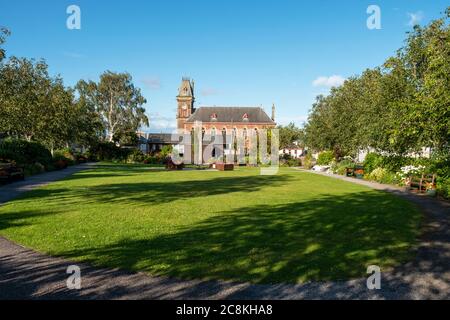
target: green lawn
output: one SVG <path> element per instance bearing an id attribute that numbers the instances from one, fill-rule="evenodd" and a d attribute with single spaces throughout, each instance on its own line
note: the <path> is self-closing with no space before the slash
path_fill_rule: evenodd
<path id="1" fill-rule="evenodd" d="M 153 274 L 175 276 L 179 278 L 230 279 L 257 283 L 296 282 L 316 280 L 346 279 L 366 275 L 367 265 L 378 264 L 383 270 L 409 259 L 418 234 L 421 215 L 411 204 L 395 196 L 343 181 L 283 167 L 277 176 L 261 176 L 257 168 L 243 168 L 230 172 L 200 171 L 167 171 L 143 166 L 103 164 L 97 168 L 82 172 L 43 188 L 35 190 L 0 208 L 0 234 L 21 244 L 52 255 L 59 255 L 96 265 L 143 271 Z"/>

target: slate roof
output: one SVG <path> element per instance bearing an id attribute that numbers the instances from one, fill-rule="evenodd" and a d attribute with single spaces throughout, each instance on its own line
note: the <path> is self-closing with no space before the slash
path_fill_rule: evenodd
<path id="1" fill-rule="evenodd" d="M 220 107 L 214 106 L 212 107 L 201 107 L 197 108 L 193 114 L 187 119 L 187 122 L 201 121 L 204 122 L 223 122 L 246 123 L 259 123 L 276 124 L 266 113 L 261 107 Z M 244 114 L 248 115 L 248 120 L 244 120 Z M 216 115 L 218 117 L 216 119 L 212 119 L 212 115 Z"/>
<path id="2" fill-rule="evenodd" d="M 163 133 L 149 133 L 142 137 L 141 135 L 140 140 L 143 142 L 157 144 L 171 144 L 173 143 L 171 137 L 172 136 L 169 132 L 169 134 Z"/>

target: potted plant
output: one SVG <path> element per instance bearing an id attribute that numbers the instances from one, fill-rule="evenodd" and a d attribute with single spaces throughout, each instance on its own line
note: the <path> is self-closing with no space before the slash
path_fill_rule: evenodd
<path id="1" fill-rule="evenodd" d="M 436 186 L 432 183 L 426 183 L 426 187 L 425 185 L 426 190 L 426 194 L 429 196 L 435 197 L 437 193 L 436 188 Z"/>
<path id="2" fill-rule="evenodd" d="M 361 166 L 355 166 L 354 169 L 354 176 L 359 179 L 363 179 L 364 175 L 364 168 Z"/>

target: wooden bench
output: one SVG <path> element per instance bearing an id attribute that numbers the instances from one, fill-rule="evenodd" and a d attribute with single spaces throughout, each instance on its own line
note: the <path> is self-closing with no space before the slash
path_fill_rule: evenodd
<path id="1" fill-rule="evenodd" d="M 25 177 L 23 168 L 19 167 L 16 165 L 12 163 L 1 163 L 0 166 L 0 183 L 6 183 L 24 179 Z"/>
<path id="2" fill-rule="evenodd" d="M 427 187 L 431 186 L 432 190 L 436 188 L 436 174 L 421 174 L 423 175 L 419 176 L 410 175 L 407 180 L 406 184 L 409 188 L 410 190 L 417 189 L 417 192 L 421 193 L 427 191 Z"/>

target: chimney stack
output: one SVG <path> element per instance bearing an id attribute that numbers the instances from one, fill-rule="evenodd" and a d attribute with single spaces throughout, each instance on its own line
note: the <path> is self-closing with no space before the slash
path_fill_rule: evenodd
<path id="1" fill-rule="evenodd" d="M 272 121 L 275 121 L 275 105 L 273 102 L 272 109 L 272 118 L 271 116 Z"/>

